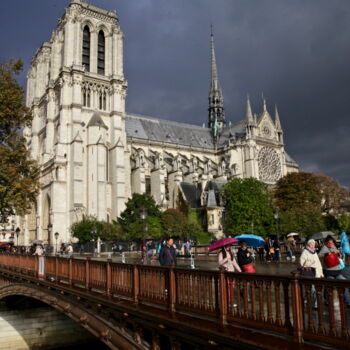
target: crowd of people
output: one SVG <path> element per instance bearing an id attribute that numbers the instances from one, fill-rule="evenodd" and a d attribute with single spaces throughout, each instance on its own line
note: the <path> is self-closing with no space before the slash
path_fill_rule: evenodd
<path id="1" fill-rule="evenodd" d="M 324 241 L 324 244 L 322 245 L 312 239 L 308 240 L 304 249 L 300 257 L 300 266 L 299 270 L 302 276 L 306 277 L 323 278 L 343 280 L 350 279 L 350 275 L 348 270 L 345 265 L 343 258 L 345 258 L 345 254 L 337 246 L 335 239 L 331 236 L 327 236 Z M 312 299 L 312 304 L 313 308 L 317 308 L 317 303 L 316 290 L 314 285 L 312 285 L 311 293 Z M 350 299 L 349 290 L 345 287 L 344 294 L 344 301 L 348 308 L 350 306 Z M 325 302 L 327 303 L 328 296 L 325 292 Z"/>

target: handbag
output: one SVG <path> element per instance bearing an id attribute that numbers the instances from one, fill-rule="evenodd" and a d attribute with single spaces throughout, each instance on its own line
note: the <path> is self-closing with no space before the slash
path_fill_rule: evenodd
<path id="1" fill-rule="evenodd" d="M 305 261 L 303 266 L 298 267 L 297 271 L 298 270 L 301 276 L 306 277 L 316 277 L 316 268 L 307 266 L 304 266 L 306 261 Z"/>
<path id="2" fill-rule="evenodd" d="M 298 270 L 300 272 L 301 276 L 306 277 L 315 277 L 316 275 L 316 268 L 312 267 L 307 267 L 301 266 L 303 267 L 299 267 Z"/>
<path id="3" fill-rule="evenodd" d="M 339 258 L 337 253 L 330 253 L 326 255 L 325 255 L 324 259 L 325 263 L 328 268 L 334 267 L 340 264 Z"/>
<path id="4" fill-rule="evenodd" d="M 256 271 L 254 266 L 253 263 L 248 263 L 250 264 L 246 264 L 242 266 L 243 272 L 250 273 L 255 273 Z"/>

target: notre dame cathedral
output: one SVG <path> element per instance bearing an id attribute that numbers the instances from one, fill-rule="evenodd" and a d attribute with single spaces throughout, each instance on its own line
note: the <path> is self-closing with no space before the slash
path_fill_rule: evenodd
<path id="1" fill-rule="evenodd" d="M 209 116 L 203 116 L 203 121 L 209 119 L 206 127 L 164 120 L 148 116 L 134 114 L 125 110 L 125 102 L 128 85 L 123 72 L 123 33 L 116 13 L 90 5 L 80 0 L 71 0 L 49 41 L 42 44 L 33 57 L 28 73 L 27 92 L 27 104 L 34 116 L 32 127 L 24 130 L 31 156 L 41 164 L 41 190 L 31 214 L 24 218 L 25 238 L 23 244 L 28 244 L 37 239 L 52 245 L 54 241 L 53 232 L 59 232 L 61 241 L 70 242 L 70 226 L 84 215 L 94 215 L 100 220 L 110 221 L 120 214 L 132 193 L 149 193 L 163 209 L 176 207 L 179 195 L 194 208 L 206 207 L 208 230 L 219 234 L 221 230 L 222 203 L 218 194 L 225 183 L 235 177 L 255 177 L 271 185 L 288 172 L 298 171 L 298 166 L 285 151 L 281 124 L 277 108 L 271 117 L 264 100 L 261 113 L 253 113 L 248 98 L 245 118 L 236 123 L 228 123 L 225 118 L 224 101 L 218 78 L 213 35 L 211 35 L 211 79 L 209 89 L 208 106 Z"/>

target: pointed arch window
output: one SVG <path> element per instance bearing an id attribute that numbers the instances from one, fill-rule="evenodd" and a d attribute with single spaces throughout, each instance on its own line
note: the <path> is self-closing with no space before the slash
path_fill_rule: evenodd
<path id="1" fill-rule="evenodd" d="M 103 31 L 101 30 L 98 35 L 98 63 L 97 61 L 98 69 L 98 74 L 104 75 L 105 73 L 105 37 Z"/>
<path id="2" fill-rule="evenodd" d="M 90 31 L 88 26 L 85 26 L 83 32 L 83 36 L 82 55 L 82 63 L 85 67 L 85 71 L 89 72 L 90 70 Z"/>

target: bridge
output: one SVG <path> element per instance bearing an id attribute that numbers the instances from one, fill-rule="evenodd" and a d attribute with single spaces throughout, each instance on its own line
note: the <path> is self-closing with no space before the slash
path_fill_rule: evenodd
<path id="1" fill-rule="evenodd" d="M 72 319 L 112 349 L 169 349 L 173 350 L 192 349 L 349 349 L 349 326 L 350 316 L 343 299 L 345 289 L 350 287 L 349 281 L 304 278 L 295 273 L 290 276 L 277 276 L 188 269 L 172 267 L 116 263 L 109 260 L 105 261 L 47 256 L 18 255 L 0 254 L 0 299 L 10 296 L 23 296 L 39 300 L 54 308 Z M 318 309 L 312 308 L 312 287 L 317 291 Z"/>

